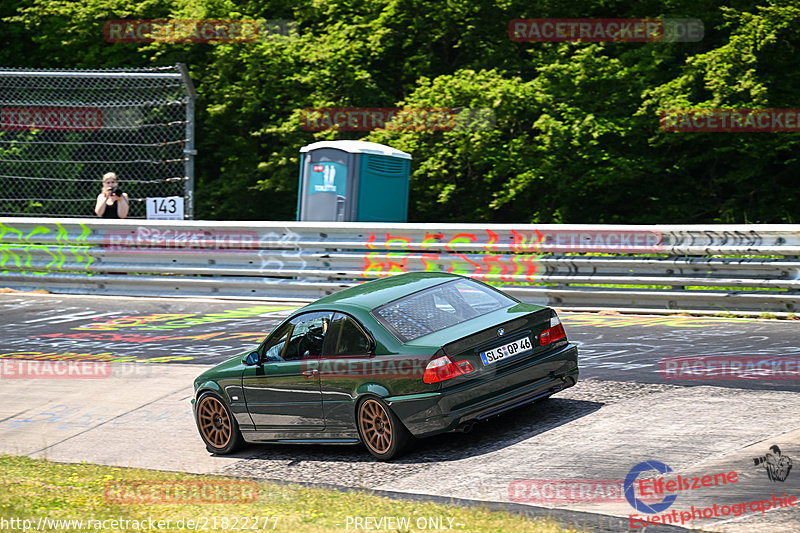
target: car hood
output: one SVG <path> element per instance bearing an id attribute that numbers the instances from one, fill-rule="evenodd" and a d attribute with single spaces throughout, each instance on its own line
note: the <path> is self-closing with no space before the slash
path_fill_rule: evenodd
<path id="1" fill-rule="evenodd" d="M 198 376 L 195 380 L 195 382 L 237 375 L 241 375 L 245 367 L 242 363 L 242 359 L 246 357 L 253 350 L 248 350 L 226 360 L 207 370 Z"/>

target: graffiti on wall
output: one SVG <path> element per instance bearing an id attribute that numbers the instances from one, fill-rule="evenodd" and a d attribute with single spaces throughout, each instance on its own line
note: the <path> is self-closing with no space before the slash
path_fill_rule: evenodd
<path id="1" fill-rule="evenodd" d="M 663 237 L 661 233 L 653 230 L 591 229 L 572 230 L 568 229 L 492 230 L 487 228 L 480 232 L 454 232 L 426 233 L 415 242 L 415 236 L 386 233 L 382 235 L 371 233 L 365 242 L 366 248 L 409 251 L 429 251 L 433 249 L 453 252 L 462 250 L 492 252 L 510 252 L 519 254 L 532 253 L 537 254 L 553 252 L 591 252 L 610 253 L 657 252 L 662 250 Z"/>
<path id="2" fill-rule="evenodd" d="M 259 241 L 259 249 L 258 256 L 260 260 L 259 272 L 294 270 L 304 270 L 308 264 L 302 256 L 302 250 L 299 245 L 302 236 L 287 228 L 285 228 L 282 234 L 271 232 L 262 235 Z"/>
<path id="3" fill-rule="evenodd" d="M 672 231 L 665 235 L 665 245 L 673 247 L 715 247 L 752 248 L 770 244 L 757 230 L 741 231 L 687 230 L 685 231 Z M 779 236 L 771 245 L 780 246 L 785 244 L 785 240 Z"/>
<path id="4" fill-rule="evenodd" d="M 555 229 L 511 230 L 499 232 L 484 228 L 483 232 L 426 233 L 420 238 L 407 235 L 387 233 L 383 234 L 371 233 L 366 240 L 365 247 L 370 251 L 365 256 L 361 271 L 363 278 L 378 277 L 413 271 L 442 271 L 471 276 L 483 281 L 517 283 L 534 282 L 537 276 L 537 261 L 543 254 L 558 252 L 629 253 L 639 252 L 652 253 L 661 251 L 663 239 L 660 232 L 648 230 L 567 230 Z"/>
<path id="5" fill-rule="evenodd" d="M 76 269 L 88 270 L 94 259 L 89 253 L 90 246 L 87 242 L 87 237 L 91 234 L 91 230 L 84 224 L 78 224 L 82 231 L 72 239 L 69 232 L 59 223 L 52 225 L 39 225 L 32 228 L 26 227 L 24 231 L 0 222 L 0 269 L 14 268 L 14 270 L 23 270 L 23 273 L 44 274 L 43 270 L 63 270 L 72 271 Z M 42 237 L 51 238 L 54 233 L 57 244 L 42 244 Z M 49 262 L 36 264 L 38 257 L 49 257 Z M 68 267 L 63 268 L 66 262 Z"/>
<path id="6" fill-rule="evenodd" d="M 202 229 L 165 229 L 141 227 L 129 230 L 113 230 L 105 233 L 103 241 L 108 252 L 116 254 L 136 254 L 141 252 L 171 254 L 178 252 L 184 254 L 205 254 L 209 252 L 230 254 L 234 253 L 257 254 L 260 261 L 258 272 L 270 270 L 303 270 L 306 265 L 299 248 L 300 235 L 287 228 L 283 233 L 271 232 L 260 234 L 254 231 Z M 210 259 L 208 263 L 213 264 L 214 259 Z"/>

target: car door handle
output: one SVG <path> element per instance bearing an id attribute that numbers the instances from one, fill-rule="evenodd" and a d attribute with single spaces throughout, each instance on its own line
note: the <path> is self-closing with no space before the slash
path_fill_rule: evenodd
<path id="1" fill-rule="evenodd" d="M 307 378 L 311 378 L 316 376 L 319 374 L 318 370 L 314 369 L 310 369 L 312 370 L 307 370 L 302 372 L 302 375 Z"/>

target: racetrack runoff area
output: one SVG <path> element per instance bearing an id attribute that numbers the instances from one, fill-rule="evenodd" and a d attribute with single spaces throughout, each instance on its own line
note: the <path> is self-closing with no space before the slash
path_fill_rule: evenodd
<path id="1" fill-rule="evenodd" d="M 361 447 L 254 445 L 231 457 L 213 457 L 204 448 L 193 422 L 190 404 L 192 379 L 215 362 L 255 343 L 256 334 L 275 326 L 285 311 L 261 309 L 259 314 L 233 316 L 227 311 L 265 304 L 240 301 L 194 301 L 63 297 L 7 294 L 0 296 L 0 329 L 6 353 L 104 353 L 133 357 L 130 362 L 112 363 L 111 371 L 96 379 L 0 379 L 0 452 L 60 461 L 93 463 L 331 485 L 415 495 L 525 505 L 537 512 L 566 510 L 593 514 L 601 531 L 604 517 L 615 517 L 628 525 L 633 513 L 640 526 L 642 518 L 716 507 L 800 495 L 800 476 L 795 468 L 783 481 L 772 479 L 762 459 L 777 445 L 785 458 L 800 458 L 800 415 L 796 383 L 787 380 L 777 384 L 725 381 L 714 387 L 697 381 L 659 380 L 657 370 L 663 356 L 687 356 L 686 345 L 727 354 L 754 342 L 766 353 L 790 351 L 798 323 L 767 321 L 721 321 L 685 318 L 667 324 L 662 317 L 635 317 L 562 314 L 570 339 L 579 343 L 586 358 L 580 383 L 545 402 L 481 424 L 470 434 L 448 434 L 421 441 L 409 454 L 392 463 L 375 463 Z M 737 481 L 679 491 L 672 506 L 656 514 L 642 513 L 600 481 L 624 481 L 632 469 L 646 460 L 667 465 L 675 472 L 664 479 L 693 478 L 735 472 Z M 716 531 L 795 531 L 799 516 L 796 505 L 764 511 L 757 509 L 735 516 L 690 519 L 682 526 Z M 86 336 L 88 325 L 133 323 L 131 317 L 159 314 L 192 315 L 173 319 L 173 327 L 203 317 L 195 327 L 147 330 L 144 325 L 102 330 L 102 340 Z M 198 358 L 149 363 L 144 360 L 180 356 Z M 656 478 L 652 470 L 639 478 Z M 211 315 L 230 319 L 212 321 Z"/>

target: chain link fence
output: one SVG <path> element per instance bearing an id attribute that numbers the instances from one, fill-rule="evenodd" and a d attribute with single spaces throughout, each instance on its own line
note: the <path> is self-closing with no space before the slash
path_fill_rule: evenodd
<path id="1" fill-rule="evenodd" d="M 193 219 L 194 88 L 185 66 L 179 64 L 174 66 L 142 69 L 121 69 L 53 71 L 33 69 L 0 69 L 0 215 L 72 217 L 92 217 L 103 174 L 115 171 L 121 189 L 128 194 L 130 201 L 129 218 L 145 218 L 147 197 L 183 197 L 185 218 Z"/>

